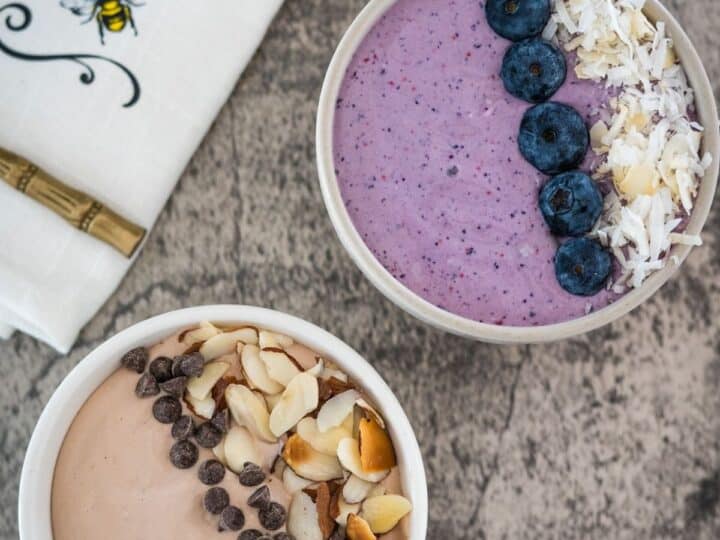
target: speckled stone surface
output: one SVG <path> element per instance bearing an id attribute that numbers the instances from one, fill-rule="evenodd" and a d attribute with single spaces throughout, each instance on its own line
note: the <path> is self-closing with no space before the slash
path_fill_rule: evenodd
<path id="1" fill-rule="evenodd" d="M 706 247 L 695 251 L 681 273 L 647 304 L 611 326 L 578 339 L 546 346 L 500 347 L 474 343 L 443 334 L 413 320 L 383 298 L 356 269 L 339 244 L 323 209 L 314 163 L 314 116 L 323 74 L 338 38 L 363 4 L 363 0 L 288 0 L 264 43 L 184 175 L 142 254 L 121 287 L 84 331 L 73 353 L 64 358 L 27 337 L 16 336 L 0 348 L 0 539 L 17 539 L 17 488 L 24 452 L 34 424 L 56 385 L 83 356 L 109 336 L 135 322 L 170 309 L 205 303 L 244 303 L 265 305 L 300 315 L 332 331 L 364 354 L 383 374 L 404 405 L 418 434 L 426 461 L 431 501 L 429 539 L 709 540 L 720 538 L 720 260 L 720 212 L 716 209 L 707 228 Z M 699 48 L 717 89 L 720 78 L 720 3 L 715 0 L 678 0 L 669 2 Z"/>

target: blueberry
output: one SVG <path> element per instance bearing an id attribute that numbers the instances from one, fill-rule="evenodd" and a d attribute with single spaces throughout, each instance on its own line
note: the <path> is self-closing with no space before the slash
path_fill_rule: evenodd
<path id="1" fill-rule="evenodd" d="M 506 52 L 502 65 L 501 76 L 506 90 L 514 96 L 531 103 L 541 103 L 551 98 L 564 83 L 566 76 L 566 64 L 564 55 L 558 48 L 549 42 L 539 39 L 530 39 L 512 45 Z"/>
<path id="2" fill-rule="evenodd" d="M 541 212 L 552 233 L 559 236 L 580 236 L 590 231 L 598 220 L 602 211 L 603 199 L 596 183 L 586 174 L 580 171 L 573 171 L 558 175 L 547 182 L 540 192 L 539 204 Z"/>
<path id="3" fill-rule="evenodd" d="M 589 149 L 589 136 L 586 124 L 578 112 L 571 107 L 557 102 L 549 102 L 537 105 L 529 109 L 522 119 L 518 141 L 521 154 L 536 168 L 548 175 L 553 175 L 579 167 Z"/>
<path id="4" fill-rule="evenodd" d="M 579 296 L 593 296 L 603 288 L 610 274 L 611 268 L 611 259 L 609 254 L 597 241 L 585 237 L 580 238 L 574 238 L 561 245 L 555 256 L 555 269 L 557 280 L 561 287 L 571 294 Z"/>
<path id="5" fill-rule="evenodd" d="M 539 35 L 544 29 L 549 20 L 551 12 L 550 0 L 487 0 L 485 8 L 488 23 L 496 33 L 512 41 L 518 41 Z"/>

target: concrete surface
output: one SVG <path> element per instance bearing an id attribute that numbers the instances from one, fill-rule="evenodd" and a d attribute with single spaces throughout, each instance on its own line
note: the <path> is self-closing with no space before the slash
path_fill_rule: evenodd
<path id="1" fill-rule="evenodd" d="M 264 43 L 187 170 L 138 261 L 119 290 L 84 331 L 74 351 L 66 358 L 19 334 L 0 346 L 0 539 L 17 539 L 16 499 L 23 454 L 35 421 L 57 384 L 83 356 L 109 336 L 135 322 L 170 309 L 205 303 L 246 303 L 264 305 L 301 315 L 339 335 L 362 353 L 380 370 L 405 406 L 420 439 L 426 462 L 431 500 L 429 539 L 720 539 L 720 339 L 717 322 L 720 312 L 720 212 L 715 209 L 706 233 L 707 246 L 696 251 L 681 273 L 645 306 L 610 327 L 565 343 L 528 347 L 499 347 L 474 343 L 440 333 L 410 318 L 383 298 L 356 269 L 339 244 L 323 209 L 314 166 L 313 132 L 316 104 L 324 71 L 340 35 L 363 4 L 363 0 L 288 0 Z M 691 34 L 709 68 L 717 93 L 720 76 L 720 4 L 714 0 L 676 0 L 669 4 Z"/>

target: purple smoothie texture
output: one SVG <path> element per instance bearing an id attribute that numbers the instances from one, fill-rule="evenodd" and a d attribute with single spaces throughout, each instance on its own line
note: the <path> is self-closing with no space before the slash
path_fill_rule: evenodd
<path id="1" fill-rule="evenodd" d="M 432 304 L 463 317 L 491 324 L 514 326 L 536 326 L 562 322 L 584 316 L 590 306 L 596 311 L 618 298 L 605 290 L 592 298 L 572 296 L 558 285 L 552 263 L 559 241 L 551 235 L 538 208 L 539 189 L 547 179 L 522 158 L 517 147 L 517 136 L 522 116 L 529 105 L 507 93 L 499 76 L 502 58 L 510 42 L 496 35 L 485 21 L 484 5 L 476 0 L 399 0 L 368 34 L 351 61 L 337 101 L 334 131 L 335 167 L 343 198 L 355 227 L 378 260 L 396 279 Z M 568 79 L 553 99 L 574 106 L 589 122 L 610 97 L 602 84 L 575 79 L 572 60 L 568 58 Z M 589 155 L 583 168 L 591 169 L 595 156 Z"/>

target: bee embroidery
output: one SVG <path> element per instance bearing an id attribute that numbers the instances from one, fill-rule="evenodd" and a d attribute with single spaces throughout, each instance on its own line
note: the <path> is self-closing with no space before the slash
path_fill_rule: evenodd
<path id="1" fill-rule="evenodd" d="M 61 0 L 61 6 L 67 9 L 77 16 L 86 17 L 82 24 L 86 24 L 95 19 L 97 23 L 101 43 L 105 45 L 105 31 L 116 33 L 124 31 L 129 24 L 137 37 L 138 33 L 133 16 L 132 8 L 142 6 L 145 4 L 138 4 L 130 0 Z"/>

